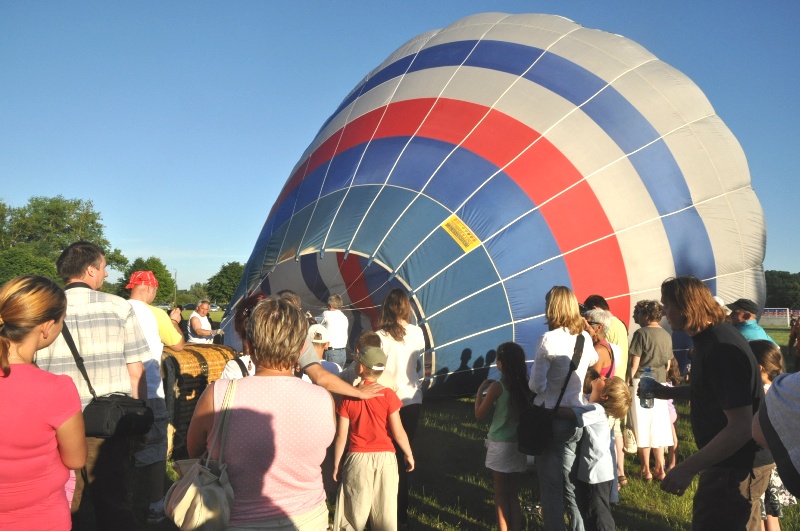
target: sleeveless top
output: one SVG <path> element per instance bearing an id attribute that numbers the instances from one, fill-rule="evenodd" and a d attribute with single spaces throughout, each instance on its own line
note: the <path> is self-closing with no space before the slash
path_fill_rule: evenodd
<path id="1" fill-rule="evenodd" d="M 505 384 L 501 382 L 503 389 L 502 394 L 495 403 L 495 410 L 487 437 L 490 441 L 501 442 L 517 442 L 518 413 L 511 411 L 510 397 L 510 393 Z"/>
<path id="2" fill-rule="evenodd" d="M 187 325 L 188 337 L 188 343 L 198 343 L 213 344 L 213 336 L 198 336 L 194 331 L 192 327 L 191 320 L 196 316 L 200 321 L 202 330 L 213 330 L 207 316 L 200 316 L 196 311 L 191 314 Z"/>
<path id="3" fill-rule="evenodd" d="M 612 378 L 615 374 L 615 366 L 614 353 L 611 346 L 609 342 L 605 340 L 599 340 L 597 344 L 603 345 L 608 351 L 609 355 L 611 359 L 611 365 L 600 371 L 600 375 L 606 378 Z"/>

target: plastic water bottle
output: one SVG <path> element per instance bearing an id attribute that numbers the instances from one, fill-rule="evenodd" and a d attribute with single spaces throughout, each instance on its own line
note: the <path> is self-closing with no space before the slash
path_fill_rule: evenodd
<path id="1" fill-rule="evenodd" d="M 640 399 L 640 407 L 649 409 L 654 407 L 654 395 L 652 391 L 655 381 L 652 376 L 651 369 L 650 367 L 645 367 L 644 372 L 639 382 L 639 388 L 642 392 Z"/>

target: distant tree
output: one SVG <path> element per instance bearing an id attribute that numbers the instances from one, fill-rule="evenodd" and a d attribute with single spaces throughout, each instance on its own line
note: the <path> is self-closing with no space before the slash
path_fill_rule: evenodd
<path id="1" fill-rule="evenodd" d="M 10 248 L 10 221 L 12 210 L 4 201 L 0 200 L 0 250 L 4 250 Z"/>
<path id="2" fill-rule="evenodd" d="M 796 309 L 800 308 L 800 273 L 791 273 L 783 271 L 766 270 L 765 275 L 767 290 L 767 294 L 765 306 L 771 308 L 785 308 Z"/>
<path id="3" fill-rule="evenodd" d="M 191 302 L 195 303 L 201 300 L 209 298 L 207 288 L 207 286 L 199 282 L 198 282 L 191 285 L 187 293 L 191 298 Z"/>
<path id="4" fill-rule="evenodd" d="M 81 240 L 91 241 L 105 250 L 107 265 L 118 271 L 123 271 L 128 261 L 118 249 L 112 249 L 109 241 L 105 238 L 101 215 L 95 210 L 91 200 L 68 199 L 60 195 L 53 197 L 32 196 L 25 206 L 13 208 L 0 201 L 0 252 L 23 244 L 28 245 L 31 252 L 36 255 L 49 258 L 54 262 L 63 250 L 71 243 Z"/>
<path id="5" fill-rule="evenodd" d="M 208 293 L 211 299 L 219 303 L 226 303 L 230 301 L 240 281 L 244 271 L 244 265 L 238 262 L 231 262 L 223 265 L 218 273 L 208 279 Z"/>
<path id="6" fill-rule="evenodd" d="M 178 290 L 177 297 L 177 304 L 182 306 L 191 303 L 195 303 L 199 300 L 188 293 L 188 290 Z"/>
<path id="7" fill-rule="evenodd" d="M 146 259 L 140 258 L 135 259 L 124 271 L 124 276 L 117 282 L 115 294 L 127 299 L 130 295 L 130 290 L 126 288 L 131 275 L 134 271 L 143 271 L 148 270 L 153 272 L 159 284 L 154 303 L 169 302 L 173 301 L 175 294 L 175 282 L 166 265 L 157 257 L 152 256 Z"/>
<path id="8" fill-rule="evenodd" d="M 39 255 L 28 245 L 22 244 L 6 250 L 0 251 L 0 285 L 18 276 L 26 274 L 34 274 L 50 278 L 60 282 L 58 278 L 55 262 L 49 258 L 43 257 Z"/>

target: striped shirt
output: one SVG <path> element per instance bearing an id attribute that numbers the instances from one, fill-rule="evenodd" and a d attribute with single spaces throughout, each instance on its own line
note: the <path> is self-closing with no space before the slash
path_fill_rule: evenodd
<path id="1" fill-rule="evenodd" d="M 84 361 L 91 384 L 98 396 L 114 393 L 131 394 L 131 383 L 126 364 L 144 361 L 151 357 L 148 345 L 131 305 L 122 298 L 81 286 L 66 289 L 67 307 L 65 321 L 75 341 L 79 353 Z M 69 375 L 77 386 L 83 408 L 91 401 L 92 396 L 84 379 L 80 373 L 71 352 L 61 334 L 50 346 L 37 352 L 36 363 L 42 369 L 52 373 Z"/>

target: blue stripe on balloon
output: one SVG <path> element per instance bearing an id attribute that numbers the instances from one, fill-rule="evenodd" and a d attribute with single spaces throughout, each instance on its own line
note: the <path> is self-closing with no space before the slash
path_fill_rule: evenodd
<path id="1" fill-rule="evenodd" d="M 345 99 L 326 124 L 355 99 L 373 87 L 401 74 L 431 68 L 465 65 L 520 75 L 524 74 L 525 78 L 542 86 L 576 105 L 582 105 L 583 112 L 595 121 L 626 154 L 642 149 L 629 158 L 649 192 L 659 214 L 666 216 L 663 222 L 673 253 L 677 274 L 691 273 L 702 278 L 714 278 L 716 272 L 710 240 L 704 223 L 692 205 L 691 195 L 678 165 L 665 143 L 658 139 L 658 133 L 642 114 L 615 89 L 593 73 L 564 58 L 537 48 L 514 43 L 488 40 L 482 41 L 465 40 L 437 45 L 422 50 L 415 56 L 407 56 L 377 72 Z M 686 239 L 692 241 L 692 251 L 689 255 L 676 253 Z M 688 209 L 680 214 L 672 214 L 683 209 Z M 527 69 L 538 59 L 534 68 Z"/>
<path id="2" fill-rule="evenodd" d="M 322 278 L 318 267 L 320 262 L 318 255 L 315 253 L 313 254 L 305 254 L 300 257 L 300 268 L 303 279 L 310 292 L 321 302 L 326 303 L 330 293 Z"/>

